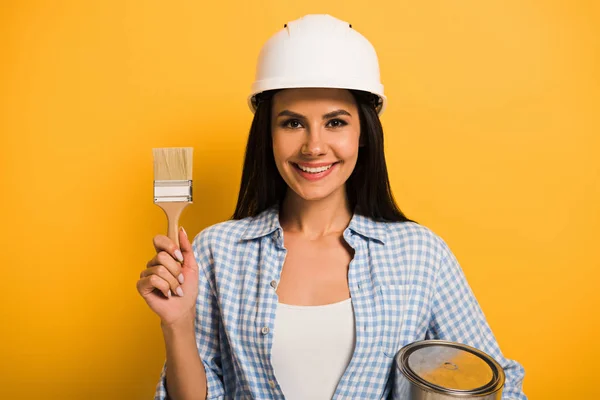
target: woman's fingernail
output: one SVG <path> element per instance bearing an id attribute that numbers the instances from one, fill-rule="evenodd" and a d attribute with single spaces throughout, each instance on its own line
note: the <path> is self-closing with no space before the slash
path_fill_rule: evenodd
<path id="1" fill-rule="evenodd" d="M 168 296 L 166 297 L 170 298 L 171 296 L 171 291 L 169 288 L 168 292 Z"/>
<path id="2" fill-rule="evenodd" d="M 182 273 L 180 273 L 178 277 L 179 282 L 182 284 L 184 283 L 184 277 Z"/>
<path id="3" fill-rule="evenodd" d="M 183 297 L 183 289 L 182 291 L 181 287 L 178 287 L 176 290 L 177 294 L 181 297 Z"/>
<path id="4" fill-rule="evenodd" d="M 178 261 L 182 262 L 184 261 L 183 256 L 180 250 L 178 248 L 174 253 Z"/>
<path id="5" fill-rule="evenodd" d="M 181 230 L 184 234 L 187 239 L 187 234 L 184 228 L 183 227 L 183 226 L 180 228 Z"/>

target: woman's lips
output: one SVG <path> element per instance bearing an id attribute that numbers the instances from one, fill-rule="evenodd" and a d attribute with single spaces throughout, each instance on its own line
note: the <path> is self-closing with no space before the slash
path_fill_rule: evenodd
<path id="1" fill-rule="evenodd" d="M 310 181 L 314 181 L 322 179 L 329 175 L 336 167 L 340 162 L 323 162 L 321 163 L 291 163 L 298 174 L 305 179 Z"/>

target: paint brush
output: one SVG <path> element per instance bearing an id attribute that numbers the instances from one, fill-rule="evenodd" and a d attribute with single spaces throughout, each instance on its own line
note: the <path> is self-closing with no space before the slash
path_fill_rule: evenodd
<path id="1" fill-rule="evenodd" d="M 160 207 L 166 214 L 168 222 L 167 236 L 179 246 L 178 224 L 182 212 L 188 205 L 192 203 L 192 162 L 193 148 L 189 147 L 183 148 L 157 148 L 153 149 L 154 166 L 154 203 Z"/>

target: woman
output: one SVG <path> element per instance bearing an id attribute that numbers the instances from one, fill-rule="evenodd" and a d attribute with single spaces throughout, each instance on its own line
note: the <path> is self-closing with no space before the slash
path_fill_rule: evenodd
<path id="1" fill-rule="evenodd" d="M 383 148 L 383 134 L 378 115 L 386 108 L 376 54 L 369 42 L 346 23 L 325 15 L 310 15 L 288 24 L 265 44 L 260 56 L 256 80 L 249 103 L 255 114 L 248 141 L 239 196 L 233 219 L 203 230 L 191 245 L 183 228 L 180 233 L 181 250 L 164 235 L 153 238 L 157 253 L 141 274 L 137 289 L 161 320 L 167 355 L 155 399 L 253 398 L 264 399 L 381 399 L 390 394 L 393 357 L 401 347 L 418 340 L 437 338 L 469 344 L 493 356 L 505 368 L 506 378 L 503 398 L 526 399 L 521 388 L 524 371 L 518 363 L 504 358 L 457 262 L 445 243 L 428 229 L 408 220 L 395 204 L 390 190 Z"/>

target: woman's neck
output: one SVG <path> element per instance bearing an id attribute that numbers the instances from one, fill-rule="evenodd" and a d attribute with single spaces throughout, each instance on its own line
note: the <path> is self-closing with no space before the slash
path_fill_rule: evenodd
<path id="1" fill-rule="evenodd" d="M 312 201 L 304 200 L 291 190 L 288 190 L 280 210 L 280 223 L 284 231 L 300 233 L 311 239 L 315 239 L 332 234 L 339 234 L 345 230 L 353 216 L 344 191 L 340 191 L 340 193 L 335 193 L 323 199 Z"/>

